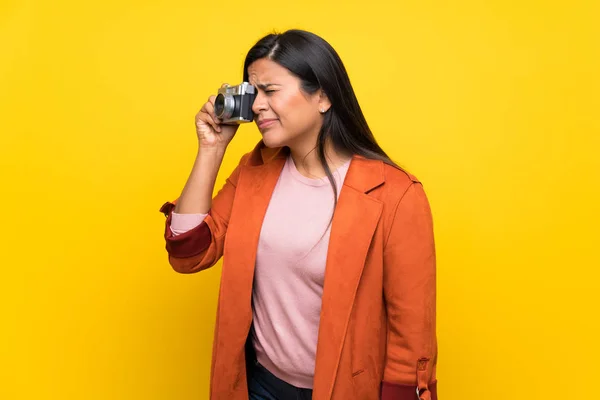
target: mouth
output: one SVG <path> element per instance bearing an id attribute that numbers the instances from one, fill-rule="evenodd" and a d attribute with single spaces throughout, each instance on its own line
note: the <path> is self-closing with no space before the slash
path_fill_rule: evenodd
<path id="1" fill-rule="evenodd" d="M 277 120 L 278 119 L 265 119 L 257 121 L 258 128 L 261 129 L 259 130 L 265 129 L 273 125 Z"/>

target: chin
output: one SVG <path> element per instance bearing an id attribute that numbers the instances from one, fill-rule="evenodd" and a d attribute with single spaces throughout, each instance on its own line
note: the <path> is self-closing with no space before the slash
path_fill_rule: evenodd
<path id="1" fill-rule="evenodd" d="M 262 140 L 266 147 L 271 148 L 277 148 L 282 147 L 286 145 L 282 139 L 282 135 L 272 131 L 266 131 L 262 136 Z"/>

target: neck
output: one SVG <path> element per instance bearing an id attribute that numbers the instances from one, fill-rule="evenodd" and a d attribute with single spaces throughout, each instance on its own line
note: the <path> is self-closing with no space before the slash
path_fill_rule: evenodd
<path id="1" fill-rule="evenodd" d="M 289 146 L 291 153 L 292 160 L 293 160 L 297 170 L 303 175 L 310 178 L 322 178 L 326 176 L 326 172 L 322 165 L 318 155 L 316 140 L 315 142 L 302 145 L 293 146 Z M 334 171 L 341 166 L 351 158 L 351 155 L 342 153 L 335 150 L 331 144 L 328 141 L 325 146 L 325 156 L 328 165 L 331 171 Z"/>

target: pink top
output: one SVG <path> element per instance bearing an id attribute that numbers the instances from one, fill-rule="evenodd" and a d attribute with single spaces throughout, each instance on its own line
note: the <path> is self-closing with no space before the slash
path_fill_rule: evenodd
<path id="1" fill-rule="evenodd" d="M 253 290 L 253 326 L 251 334 L 258 361 L 277 377 L 297 387 L 313 388 L 313 381 L 325 267 L 330 231 L 329 223 L 333 210 L 333 191 L 327 178 L 313 179 L 303 176 L 296 168 L 292 158 L 288 157 L 275 188 L 264 219 L 258 245 Z M 200 224 L 206 215 L 202 214 L 172 214 L 171 230 L 174 235 L 183 233 Z M 350 164 L 350 160 L 333 173 L 338 189 L 338 195 Z"/>

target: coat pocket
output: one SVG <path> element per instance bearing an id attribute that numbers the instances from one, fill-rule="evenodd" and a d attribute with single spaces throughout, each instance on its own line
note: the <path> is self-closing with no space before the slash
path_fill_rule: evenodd
<path id="1" fill-rule="evenodd" d="M 378 390 L 378 385 L 375 384 L 375 380 L 372 372 L 368 368 L 364 368 L 353 372 L 352 377 L 353 389 L 354 395 L 353 400 L 372 400 L 377 398 Z"/>

